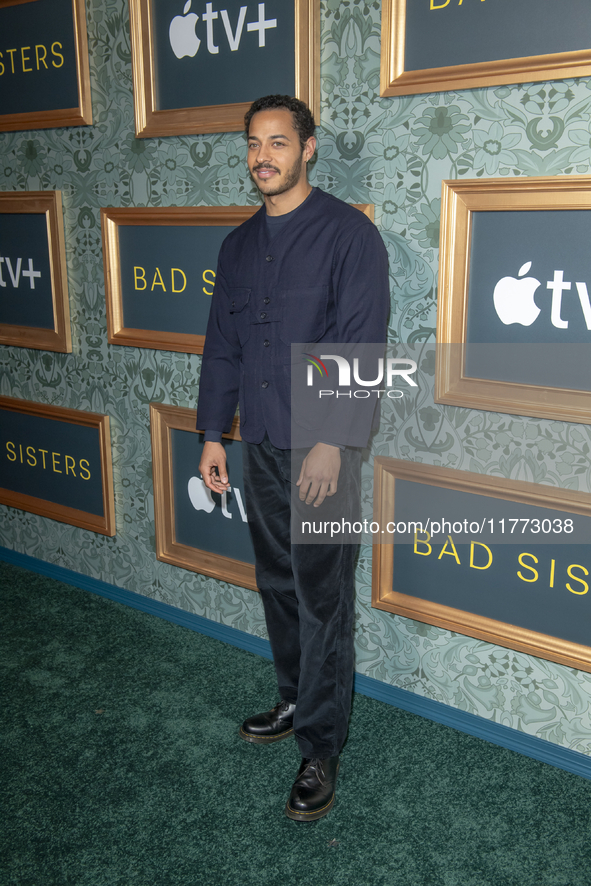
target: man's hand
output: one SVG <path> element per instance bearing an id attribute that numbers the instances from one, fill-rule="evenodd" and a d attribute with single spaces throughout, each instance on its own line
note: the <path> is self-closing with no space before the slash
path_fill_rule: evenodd
<path id="1" fill-rule="evenodd" d="M 338 447 L 318 442 L 310 451 L 303 462 L 299 478 L 296 485 L 300 487 L 299 498 L 307 504 L 314 502 L 314 507 L 319 507 L 327 496 L 333 496 L 337 490 L 337 484 L 341 463 L 341 453 Z"/>
<path id="2" fill-rule="evenodd" d="M 202 455 L 199 467 L 205 485 L 212 491 L 221 494 L 231 489 L 228 481 L 225 450 L 222 444 L 215 442 L 205 442 L 203 448 Z"/>

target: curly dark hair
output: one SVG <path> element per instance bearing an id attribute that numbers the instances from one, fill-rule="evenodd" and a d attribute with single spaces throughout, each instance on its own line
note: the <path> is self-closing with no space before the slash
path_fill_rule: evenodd
<path id="1" fill-rule="evenodd" d="M 275 94 L 260 98 L 254 101 L 247 112 L 244 119 L 246 136 L 248 136 L 250 123 L 255 113 L 266 110 L 285 109 L 291 112 L 293 120 L 294 129 L 298 132 L 301 148 L 303 150 L 308 139 L 314 135 L 316 125 L 311 111 L 303 101 L 286 95 Z"/>

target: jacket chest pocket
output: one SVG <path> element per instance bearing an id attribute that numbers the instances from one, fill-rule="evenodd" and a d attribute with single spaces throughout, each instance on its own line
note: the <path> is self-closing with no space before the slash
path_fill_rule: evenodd
<path id="1" fill-rule="evenodd" d="M 239 341 L 242 347 L 246 343 L 250 335 L 250 309 L 249 305 L 251 292 L 251 289 L 243 288 L 235 288 L 229 290 L 229 312 L 233 316 L 235 326 Z"/>
<path id="2" fill-rule="evenodd" d="M 281 308 L 280 337 L 284 344 L 315 342 L 323 336 L 326 330 L 329 286 L 325 285 L 314 287 L 304 287 L 280 290 Z"/>

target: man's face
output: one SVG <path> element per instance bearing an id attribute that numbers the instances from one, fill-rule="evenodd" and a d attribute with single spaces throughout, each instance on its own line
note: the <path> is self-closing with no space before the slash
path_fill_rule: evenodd
<path id="1" fill-rule="evenodd" d="M 306 180 L 306 169 L 304 160 L 308 160 L 313 154 L 315 147 L 315 138 L 310 138 L 302 152 L 298 132 L 294 129 L 292 114 L 288 109 L 263 110 L 254 115 L 250 123 L 248 139 L 248 165 L 252 178 L 263 195 L 268 196 L 275 196 L 290 190 Z"/>

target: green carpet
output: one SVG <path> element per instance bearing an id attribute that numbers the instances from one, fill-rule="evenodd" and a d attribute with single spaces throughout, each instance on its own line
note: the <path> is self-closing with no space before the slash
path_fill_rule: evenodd
<path id="1" fill-rule="evenodd" d="M 348 742 L 343 753 L 336 805 L 329 816 L 315 823 L 292 822 L 283 815 L 283 808 L 300 759 L 292 739 L 269 747 L 249 745 L 237 737 L 241 719 L 277 701 L 272 663 L 162 620 L 5 563 L 0 563 L 2 610 L 2 825 L 0 831 L 0 883 L 4 886 L 260 886 L 560 886 L 591 886 L 591 782 L 365 697 L 355 696 Z"/>

